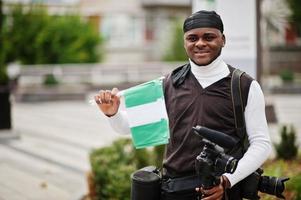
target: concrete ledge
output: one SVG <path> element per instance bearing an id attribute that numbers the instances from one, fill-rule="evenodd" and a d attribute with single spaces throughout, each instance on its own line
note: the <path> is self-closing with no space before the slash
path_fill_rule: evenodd
<path id="1" fill-rule="evenodd" d="M 299 84 L 295 84 L 291 83 L 293 84 L 284 84 L 280 86 L 275 86 L 271 88 L 270 89 L 271 93 L 276 94 L 301 94 L 301 85 Z"/>
<path id="2" fill-rule="evenodd" d="M 20 133 L 17 131 L 13 129 L 2 129 L 4 130 L 0 130 L 0 143 L 8 141 L 14 139 L 19 139 L 20 137 Z"/>
<path id="3" fill-rule="evenodd" d="M 42 86 L 22 87 L 18 88 L 17 92 L 15 93 L 16 101 L 28 102 L 49 101 L 70 100 L 85 100 L 86 94 L 88 90 L 88 88 L 83 85 L 59 85 L 57 86 L 50 86 L 52 87 Z"/>

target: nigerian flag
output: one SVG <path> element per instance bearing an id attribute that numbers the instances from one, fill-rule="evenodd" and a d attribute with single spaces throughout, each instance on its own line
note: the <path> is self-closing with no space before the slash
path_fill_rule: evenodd
<path id="1" fill-rule="evenodd" d="M 167 144 L 169 139 L 169 129 L 168 120 L 164 98 L 163 88 L 162 83 L 162 77 L 161 79 L 157 79 L 141 84 L 125 90 L 122 92 L 125 100 L 125 109 L 127 113 L 133 141 L 134 145 L 137 149 L 156 145 Z"/>

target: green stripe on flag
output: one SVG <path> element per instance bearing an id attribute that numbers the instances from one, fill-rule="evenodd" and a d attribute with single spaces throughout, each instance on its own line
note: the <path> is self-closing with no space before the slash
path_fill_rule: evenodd
<path id="1" fill-rule="evenodd" d="M 163 98 L 162 80 L 158 79 L 151 81 L 125 90 L 124 97 L 125 95 L 125 104 L 127 108 L 144 104 L 156 101 L 159 98 Z"/>
<path id="2" fill-rule="evenodd" d="M 166 119 L 162 119 L 161 121 L 148 124 L 131 128 L 133 142 L 134 142 L 135 147 L 140 148 L 142 148 L 148 146 L 152 146 L 162 144 L 166 144 L 168 143 L 169 135 L 169 129 L 168 122 Z"/>

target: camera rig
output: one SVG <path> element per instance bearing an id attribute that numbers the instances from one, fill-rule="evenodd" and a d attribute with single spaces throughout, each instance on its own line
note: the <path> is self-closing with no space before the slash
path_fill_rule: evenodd
<path id="1" fill-rule="evenodd" d="M 221 132 L 204 127 L 200 126 L 196 126 L 192 128 L 195 133 L 200 136 L 202 141 L 204 145 L 200 154 L 196 157 L 195 164 L 195 168 L 198 175 L 203 188 L 210 188 L 215 186 L 220 183 L 220 176 L 225 173 L 234 173 L 238 164 L 238 160 L 231 156 L 224 153 L 224 148 L 231 149 L 237 145 L 238 141 L 228 135 Z M 282 194 L 285 189 L 284 182 L 290 179 L 288 178 L 282 178 L 266 176 L 262 176 L 263 172 L 263 169 L 258 169 L 253 173 L 246 178 L 241 182 L 242 188 L 242 197 L 248 199 L 256 200 L 260 198 L 258 195 L 258 191 L 272 195 L 274 195 L 280 198 L 285 198 Z"/>

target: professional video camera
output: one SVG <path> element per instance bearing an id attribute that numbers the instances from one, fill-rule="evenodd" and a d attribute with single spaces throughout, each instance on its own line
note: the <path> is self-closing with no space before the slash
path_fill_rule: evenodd
<path id="1" fill-rule="evenodd" d="M 202 141 L 204 145 L 203 149 L 197 157 L 195 162 L 195 166 L 196 172 L 199 176 L 202 183 L 202 188 L 210 188 L 219 184 L 220 182 L 220 176 L 225 173 L 233 173 L 237 166 L 238 160 L 230 156 L 225 154 L 223 148 L 227 148 L 229 149 L 235 146 L 237 142 L 231 137 L 220 132 L 216 131 L 200 126 L 193 127 L 193 129 L 198 135 L 202 137 Z"/>
<path id="2" fill-rule="evenodd" d="M 238 160 L 224 153 L 224 148 L 230 150 L 237 145 L 238 141 L 231 137 L 221 132 L 204 127 L 201 126 L 197 126 L 192 128 L 197 135 L 201 136 L 204 146 L 201 152 L 197 157 L 195 163 L 196 172 L 199 176 L 202 183 L 202 188 L 210 188 L 219 184 L 220 182 L 220 176 L 225 173 L 233 173 L 237 166 Z M 254 200 L 259 199 L 258 191 L 272 195 L 274 195 L 280 198 L 285 198 L 282 194 L 285 188 L 284 182 L 290 178 L 280 178 L 276 177 L 262 176 L 263 170 L 259 169 L 250 175 L 241 182 L 242 188 L 242 192 L 243 198 L 250 199 Z"/>

